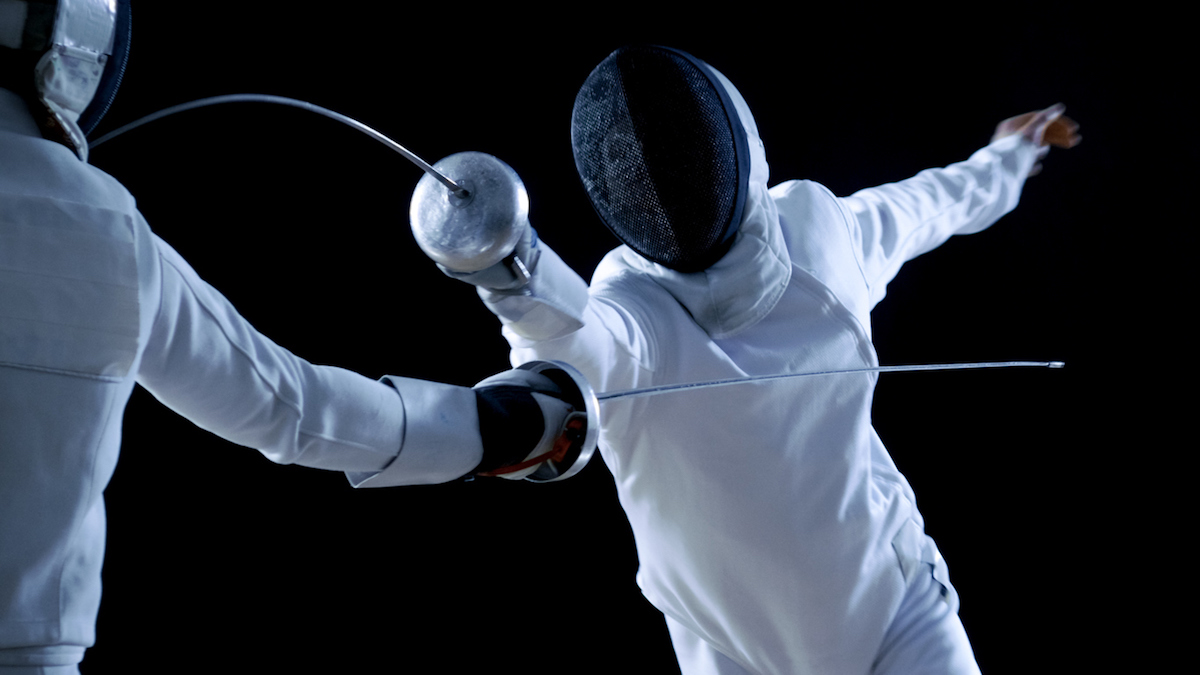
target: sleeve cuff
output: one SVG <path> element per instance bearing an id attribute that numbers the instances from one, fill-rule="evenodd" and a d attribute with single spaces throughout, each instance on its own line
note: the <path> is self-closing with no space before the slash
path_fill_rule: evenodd
<path id="1" fill-rule="evenodd" d="M 976 153 L 985 152 L 990 152 L 999 157 L 1005 172 L 1016 177 L 1023 183 L 1029 172 L 1037 161 L 1039 154 L 1039 148 L 1030 141 L 1018 134 L 1014 134 L 993 142 Z"/>
<path id="2" fill-rule="evenodd" d="M 387 375 L 381 381 L 395 389 L 403 404 L 405 420 L 401 446 L 398 456 L 382 470 L 377 472 L 345 472 L 353 487 L 384 487 L 443 483 L 459 478 L 471 471 L 482 460 L 483 450 L 479 429 L 475 393 L 471 388 Z"/>
<path id="3" fill-rule="evenodd" d="M 575 332 L 583 326 L 582 317 L 588 301 L 588 287 L 581 277 L 556 255 L 554 251 L 544 244 L 539 244 L 540 257 L 532 279 L 526 287 L 516 292 L 493 291 L 479 286 L 478 291 L 486 306 L 499 317 L 506 328 L 527 339 L 538 341 L 554 339 Z"/>

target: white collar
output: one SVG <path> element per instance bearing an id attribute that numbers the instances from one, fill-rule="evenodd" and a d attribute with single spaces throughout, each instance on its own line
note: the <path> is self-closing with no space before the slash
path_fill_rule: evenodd
<path id="1" fill-rule="evenodd" d="M 752 182 L 742 222 L 734 243 L 728 253 L 705 271 L 694 273 L 680 273 L 646 259 L 627 247 L 619 247 L 618 253 L 625 266 L 649 276 L 672 295 L 691 315 L 696 322 L 714 339 L 727 338 L 756 324 L 774 308 L 790 280 L 791 264 L 783 237 L 777 209 L 764 182 Z"/>

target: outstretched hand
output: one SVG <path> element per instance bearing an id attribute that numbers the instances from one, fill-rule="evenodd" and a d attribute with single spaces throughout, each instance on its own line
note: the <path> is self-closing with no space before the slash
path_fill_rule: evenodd
<path id="1" fill-rule="evenodd" d="M 999 123 L 992 138 L 993 142 L 1005 137 L 1019 134 L 1039 148 L 1038 155 L 1039 159 L 1049 152 L 1050 146 L 1067 149 L 1075 146 L 1082 140 L 1078 133 L 1079 124 L 1063 114 L 1065 106 L 1060 103 L 1042 110 L 1030 112 L 1009 118 Z M 1041 166 L 1040 162 L 1034 165 L 1029 174 L 1031 176 L 1040 172 Z"/>

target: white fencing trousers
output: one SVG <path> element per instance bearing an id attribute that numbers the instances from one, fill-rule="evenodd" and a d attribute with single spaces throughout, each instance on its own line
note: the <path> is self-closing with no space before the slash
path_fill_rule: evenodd
<path id="1" fill-rule="evenodd" d="M 932 577 L 933 565 L 923 564 L 929 574 L 916 574 L 887 633 L 869 675 L 981 675 L 967 636 L 957 613 L 946 601 L 943 586 Z M 750 675 L 748 671 L 718 651 L 690 630 L 668 616 L 666 620 L 681 671 L 685 675 Z"/>

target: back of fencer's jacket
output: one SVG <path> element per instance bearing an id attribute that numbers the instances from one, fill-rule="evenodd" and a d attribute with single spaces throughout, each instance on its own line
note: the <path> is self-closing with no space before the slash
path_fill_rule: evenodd
<path id="1" fill-rule="evenodd" d="M 140 325 L 139 256 L 151 261 L 149 231 L 136 221 L 134 200 L 115 180 L 83 163 L 64 146 L 42 139 L 21 98 L 0 88 L 0 665 L 71 665 L 81 660 L 85 647 L 93 644 L 105 537 L 103 491 L 116 465 L 124 407 L 134 384 Z"/>

